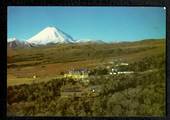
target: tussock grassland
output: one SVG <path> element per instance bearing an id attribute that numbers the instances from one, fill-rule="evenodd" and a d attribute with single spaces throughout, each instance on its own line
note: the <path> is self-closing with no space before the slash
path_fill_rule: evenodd
<path id="1" fill-rule="evenodd" d="M 84 43 L 82 44 L 66 44 L 54 45 L 35 47 L 36 48 L 16 49 L 15 50 L 9 49 L 8 52 L 8 65 L 7 63 L 8 71 L 8 83 L 10 84 L 12 80 L 11 76 L 15 76 L 15 78 L 20 79 L 20 78 L 25 79 L 23 78 L 28 79 L 32 78 L 33 75 L 36 75 L 41 78 L 46 77 L 53 77 L 74 68 L 93 68 L 97 66 L 102 64 L 106 64 L 111 61 L 115 59 L 121 59 L 124 61 L 131 63 L 136 62 L 142 59 L 142 58 L 154 55 L 162 54 L 165 50 L 165 40 L 142 40 L 144 41 L 132 42 L 115 43 L 105 44 Z"/>

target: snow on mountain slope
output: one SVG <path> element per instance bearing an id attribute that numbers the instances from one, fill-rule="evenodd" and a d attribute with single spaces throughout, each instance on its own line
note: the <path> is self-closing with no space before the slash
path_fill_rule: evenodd
<path id="1" fill-rule="evenodd" d="M 40 45 L 45 45 L 51 43 L 73 43 L 75 42 L 71 36 L 58 29 L 54 27 L 48 27 L 44 29 L 37 34 L 31 38 L 27 40 L 28 43 Z"/>
<path id="2" fill-rule="evenodd" d="M 18 48 L 16 47 L 23 48 L 30 47 L 32 46 L 28 43 L 23 41 L 18 40 L 20 39 L 14 38 L 10 38 L 6 41 L 9 42 L 7 44 L 9 48 Z"/>
<path id="3" fill-rule="evenodd" d="M 7 42 L 18 41 L 19 41 L 17 38 L 13 37 L 14 38 L 9 38 L 8 37 Z"/>
<path id="4" fill-rule="evenodd" d="M 80 39 L 75 42 L 77 43 L 106 43 L 104 41 L 100 40 L 88 39 Z"/>

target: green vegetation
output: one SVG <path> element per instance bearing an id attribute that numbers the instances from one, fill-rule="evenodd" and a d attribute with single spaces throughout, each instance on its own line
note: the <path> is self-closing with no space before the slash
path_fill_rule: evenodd
<path id="1" fill-rule="evenodd" d="M 164 116 L 165 114 L 165 76 L 165 46 L 163 40 L 152 41 L 152 40 L 129 43 L 105 44 L 98 44 L 89 45 L 91 44 L 75 45 L 53 45 L 45 47 L 35 48 L 31 49 L 32 53 L 29 53 L 30 49 L 22 50 L 16 50 L 18 54 L 14 56 L 12 64 L 18 64 L 18 67 L 27 67 L 25 66 L 20 66 L 17 62 L 31 61 L 35 58 L 40 61 L 59 62 L 67 63 L 74 60 L 79 61 L 90 59 L 101 59 L 104 57 L 103 64 L 97 63 L 90 69 L 88 80 L 89 80 L 88 85 L 83 85 L 80 81 L 76 81 L 71 78 L 54 78 L 48 81 L 44 80 L 42 82 L 9 86 L 8 87 L 7 115 L 10 116 Z M 110 75 L 107 66 L 110 60 L 116 57 L 128 62 L 129 64 L 126 69 L 135 71 L 133 74 L 120 74 Z M 62 96 L 61 92 L 70 87 L 71 88 L 77 88 L 81 87 L 82 93 L 79 97 L 74 94 L 70 96 Z M 89 90 L 95 86 L 99 86 L 93 92 Z M 16 69 L 14 65 L 14 68 L 9 67 L 8 69 L 12 74 L 11 69 Z M 61 76 L 65 73 L 61 72 Z M 26 64 L 33 64 L 30 62 Z M 57 53 L 53 50 L 57 50 Z M 119 68 L 123 70 L 125 68 Z M 42 64 L 46 65 L 47 63 Z"/>

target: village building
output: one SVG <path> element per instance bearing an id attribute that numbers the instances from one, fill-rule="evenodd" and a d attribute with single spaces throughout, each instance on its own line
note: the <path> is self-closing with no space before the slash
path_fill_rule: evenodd
<path id="1" fill-rule="evenodd" d="M 110 75 L 123 74 L 130 74 L 134 73 L 134 71 L 130 71 L 128 67 L 129 64 L 127 63 L 122 63 L 124 62 L 117 64 L 112 68 L 111 69 L 109 73 Z"/>
<path id="2" fill-rule="evenodd" d="M 120 63 L 120 65 L 130 65 L 127 63 Z"/>
<path id="3" fill-rule="evenodd" d="M 64 77 L 67 78 L 72 78 L 76 80 L 88 78 L 88 70 L 86 69 L 78 69 L 76 70 L 70 70 L 68 73 L 64 74 Z"/>
<path id="4" fill-rule="evenodd" d="M 35 75 L 33 75 L 33 78 L 36 79 L 38 77 Z"/>
<path id="5" fill-rule="evenodd" d="M 131 74 L 135 72 L 133 71 L 122 71 L 120 72 L 116 73 L 118 74 Z"/>

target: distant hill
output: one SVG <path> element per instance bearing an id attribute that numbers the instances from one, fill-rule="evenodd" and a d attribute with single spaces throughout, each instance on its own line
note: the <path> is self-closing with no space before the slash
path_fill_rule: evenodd
<path id="1" fill-rule="evenodd" d="M 95 43 L 91 44 L 92 43 L 80 44 L 51 44 L 44 46 L 36 47 L 32 47 L 29 49 L 21 49 L 13 50 L 16 54 L 13 60 L 17 62 L 22 61 L 30 61 L 34 59 L 39 61 L 51 63 L 61 63 L 74 61 L 78 61 L 96 59 L 107 59 L 116 57 L 125 56 L 131 55 L 132 57 L 130 58 L 134 58 L 136 59 L 141 57 L 143 57 L 136 53 L 148 53 L 145 55 L 152 53 L 153 51 L 156 52 L 160 52 L 163 50 L 162 47 L 165 47 L 165 40 L 161 39 L 163 40 L 149 41 L 142 41 L 126 43 L 115 43 L 105 44 L 103 43 L 99 44 Z M 128 57 L 124 57 L 128 60 Z M 134 56 L 139 56 L 137 57 Z"/>
<path id="2" fill-rule="evenodd" d="M 16 38 L 9 38 L 8 40 L 7 47 L 12 48 L 27 48 L 32 47 L 32 45 L 26 42 L 24 42 Z"/>

